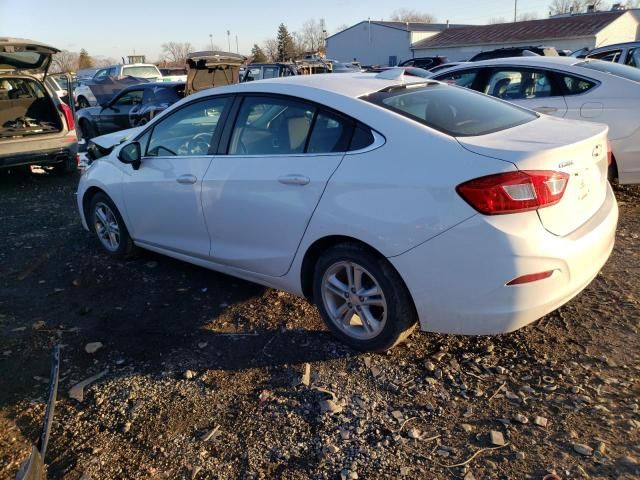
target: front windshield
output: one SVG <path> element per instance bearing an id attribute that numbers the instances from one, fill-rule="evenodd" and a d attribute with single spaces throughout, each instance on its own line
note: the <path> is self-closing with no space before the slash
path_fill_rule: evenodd
<path id="1" fill-rule="evenodd" d="M 605 73 L 611 74 L 631 81 L 640 82 L 640 69 L 621 64 L 598 60 L 589 60 L 573 65 L 575 66 L 595 70 Z"/>

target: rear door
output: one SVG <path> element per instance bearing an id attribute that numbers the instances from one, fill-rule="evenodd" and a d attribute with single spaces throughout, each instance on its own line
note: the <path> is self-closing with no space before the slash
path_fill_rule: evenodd
<path id="1" fill-rule="evenodd" d="M 512 66 L 491 68 L 485 82 L 483 93 L 514 103 L 541 113 L 563 118 L 567 111 L 567 107 L 561 87 L 557 84 L 552 74 L 544 70 Z"/>
<path id="2" fill-rule="evenodd" d="M 202 197 L 205 218 L 212 238 L 211 257 L 217 262 L 249 271 L 272 276 L 283 276 L 288 270 L 303 234 L 328 180 L 341 162 L 347 147 L 353 127 L 350 121 L 304 101 L 277 95 L 248 95 L 240 99 L 235 121 L 224 134 L 227 145 L 213 160 L 204 180 Z"/>

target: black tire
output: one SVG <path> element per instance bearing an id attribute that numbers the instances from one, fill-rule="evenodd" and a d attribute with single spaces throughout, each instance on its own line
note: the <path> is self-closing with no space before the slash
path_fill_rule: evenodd
<path id="1" fill-rule="evenodd" d="M 106 194 L 99 192 L 94 195 L 91 199 L 86 220 L 98 243 L 106 253 L 115 258 L 128 258 L 134 253 L 135 247 L 124 222 L 116 206 Z M 105 241 L 101 240 L 98 230 L 100 224 L 99 217 L 96 213 L 97 208 L 103 208 L 105 205 L 108 209 L 112 213 L 118 228 L 119 238 L 117 248 L 108 248 Z"/>
<path id="2" fill-rule="evenodd" d="M 416 327 L 417 321 L 417 315 L 410 295 L 401 277 L 389 262 L 384 258 L 375 254 L 363 246 L 350 243 L 345 243 L 334 246 L 322 254 L 316 264 L 314 272 L 313 290 L 314 300 L 324 321 L 333 334 L 343 342 L 358 350 L 382 352 L 392 348 L 406 339 Z M 339 327 L 328 312 L 323 295 L 322 283 L 326 273 L 342 262 L 349 262 L 354 263 L 365 269 L 368 275 L 372 276 L 378 284 L 386 301 L 386 319 L 379 333 L 371 338 L 356 338 Z"/>
<path id="3" fill-rule="evenodd" d="M 77 164 L 75 156 L 68 156 L 64 161 L 53 166 L 54 172 L 61 175 L 68 175 L 73 173 L 77 171 Z"/>
<path id="4" fill-rule="evenodd" d="M 79 122 L 81 137 L 87 142 L 96 136 L 97 134 L 95 129 L 89 120 L 83 119 Z"/>
<path id="5" fill-rule="evenodd" d="M 86 108 L 90 107 L 90 105 L 86 98 L 82 96 L 80 96 L 77 101 L 77 108 L 79 109 Z"/>

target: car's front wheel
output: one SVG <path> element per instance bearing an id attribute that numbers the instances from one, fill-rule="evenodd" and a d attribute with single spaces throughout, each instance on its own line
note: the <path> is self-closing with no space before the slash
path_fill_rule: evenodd
<path id="1" fill-rule="evenodd" d="M 368 351 L 386 351 L 406 339 L 416 326 L 417 316 L 409 293 L 400 276 L 387 260 L 356 244 L 341 244 L 330 249 L 321 255 L 316 264 L 314 279 L 314 298 L 323 319 L 333 334 L 342 341 L 359 350 Z"/>
<path id="2" fill-rule="evenodd" d="M 98 241 L 101 246 L 109 255 L 120 258 L 125 258 L 131 255 L 134 249 L 134 245 L 122 218 L 118 210 L 110 198 L 105 193 L 96 193 L 92 198 L 90 203 L 89 214 L 87 220 Z"/>

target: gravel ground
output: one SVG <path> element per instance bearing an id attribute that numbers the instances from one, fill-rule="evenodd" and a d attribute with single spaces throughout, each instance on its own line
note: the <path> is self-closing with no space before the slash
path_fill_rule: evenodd
<path id="1" fill-rule="evenodd" d="M 638 478 L 640 474 L 640 250 L 640 188 L 617 188 L 621 217 L 615 252 L 602 272 L 581 295 L 557 311 L 511 335 L 475 338 L 417 333 L 387 355 L 362 355 L 332 340 L 312 305 L 291 296 L 144 251 L 128 262 L 115 261 L 102 254 L 78 222 L 74 195 L 77 178 L 35 173 L 29 177 L 2 174 L 0 184 L 0 478 L 12 478 L 37 436 L 45 406 L 50 352 L 54 344 L 62 344 L 61 387 L 47 460 L 51 479 L 196 479 L 215 478 L 352 479 L 356 478 L 501 479 Z M 69 397 L 69 389 L 78 382 L 102 372 L 103 376 L 85 389 L 82 401 Z"/>

